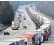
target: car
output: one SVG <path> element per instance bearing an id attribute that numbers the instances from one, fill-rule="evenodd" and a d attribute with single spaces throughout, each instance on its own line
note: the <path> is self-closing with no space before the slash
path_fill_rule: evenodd
<path id="1" fill-rule="evenodd" d="M 10 33 L 8 32 L 4 32 L 4 35 L 10 35 Z"/>

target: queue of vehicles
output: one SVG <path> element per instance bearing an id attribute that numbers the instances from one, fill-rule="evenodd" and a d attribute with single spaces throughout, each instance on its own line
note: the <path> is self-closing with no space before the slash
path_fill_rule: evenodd
<path id="1" fill-rule="evenodd" d="M 49 19 L 47 17 L 41 16 L 43 15 L 38 12 L 36 12 L 33 10 L 32 9 L 30 6 L 26 6 L 25 9 L 28 8 L 29 10 L 32 14 L 31 16 L 35 19 L 36 23 L 38 21 L 40 24 L 41 22 L 40 28 L 36 30 L 29 30 L 25 32 L 25 33 L 21 35 L 16 37 L 17 38 L 24 39 L 25 44 L 23 45 L 41 45 L 41 42 L 43 42 L 47 40 L 48 40 L 49 36 L 51 33 L 51 25 Z M 19 19 L 19 22 L 18 19 L 16 23 L 16 21 L 14 22 L 13 20 L 12 25 L 12 29 L 15 29 L 13 30 L 20 28 L 18 26 L 20 26 L 21 19 Z M 17 13 L 19 14 L 17 19 L 20 17 L 21 18 L 21 14 Z M 24 12 L 19 12 L 22 13 Z M 25 19 L 26 19 L 26 18 L 25 17 Z M 37 21 L 36 22 L 36 20 L 37 20 Z M 15 24 L 16 24 L 16 25 L 15 26 Z M 17 24 L 18 24 L 19 25 L 17 25 Z M 13 27 L 13 25 L 14 25 L 14 26 Z M 25 28 L 26 28 L 26 27 L 25 26 Z"/>
<path id="2" fill-rule="evenodd" d="M 27 6 L 27 8 L 31 9 L 29 11 L 32 13 L 33 12 L 33 14 L 35 13 L 36 16 L 33 15 L 34 17 L 37 18 L 38 21 L 41 22 L 41 20 L 40 20 L 42 18 L 43 24 L 40 26 L 40 29 L 42 29 L 44 33 L 43 33 L 43 37 L 44 39 L 43 40 L 48 40 L 48 38 L 51 33 L 51 25 L 49 19 L 47 17 L 43 16 L 43 14 L 40 13 L 38 11 L 35 12 L 34 10 L 32 10 L 30 6 Z M 36 14 L 36 13 L 38 13 Z M 39 17 L 39 19 L 38 18 Z M 38 15 L 37 15 L 38 14 Z"/>
<path id="3" fill-rule="evenodd" d="M 15 13 L 15 17 L 13 22 L 12 20 L 12 29 L 15 30 L 16 29 L 17 31 L 20 25 L 21 19 L 22 15 L 21 17 L 21 12 L 17 10 Z"/>

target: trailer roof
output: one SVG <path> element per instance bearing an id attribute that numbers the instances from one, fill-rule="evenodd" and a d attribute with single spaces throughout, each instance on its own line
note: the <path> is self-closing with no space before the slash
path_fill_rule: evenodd
<path id="1" fill-rule="evenodd" d="M 43 29 L 48 28 L 49 25 L 47 24 L 45 24 L 40 27 L 41 28 Z"/>
<path id="2" fill-rule="evenodd" d="M 14 42 L 4 42 L 0 41 L 0 45 L 9 45 Z"/>
<path id="3" fill-rule="evenodd" d="M 27 32 L 24 34 L 31 35 L 33 38 L 35 34 L 35 33 L 36 32 Z"/>
<path id="4" fill-rule="evenodd" d="M 7 42 L 11 42 L 18 41 L 24 40 L 19 38 L 15 38 L 13 39 L 4 40 Z"/>
<path id="5" fill-rule="evenodd" d="M 28 38 L 32 36 L 27 34 L 23 34 L 21 35 L 15 38 Z"/>

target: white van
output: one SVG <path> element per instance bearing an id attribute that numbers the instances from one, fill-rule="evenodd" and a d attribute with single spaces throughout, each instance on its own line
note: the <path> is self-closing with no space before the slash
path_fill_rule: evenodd
<path id="1" fill-rule="evenodd" d="M 19 23 L 21 22 L 16 22 L 12 21 L 12 30 L 18 30 L 18 29 L 20 25 Z"/>

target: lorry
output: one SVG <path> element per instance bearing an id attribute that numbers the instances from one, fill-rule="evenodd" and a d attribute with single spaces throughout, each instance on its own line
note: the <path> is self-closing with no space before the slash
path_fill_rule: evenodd
<path id="1" fill-rule="evenodd" d="M 22 35 L 15 37 L 17 38 L 24 39 L 25 45 L 33 45 L 33 44 L 32 40 L 33 42 L 32 37 L 31 35 L 23 34 Z"/>
<path id="2" fill-rule="evenodd" d="M 44 31 L 42 29 L 39 29 L 35 30 L 26 30 L 26 32 L 33 32 L 33 34 L 37 34 L 37 32 L 40 39 L 41 37 L 41 43 L 45 42 L 44 41 L 44 35 L 43 37 Z M 37 36 L 36 35 L 36 37 L 37 37 Z"/>
<path id="3" fill-rule="evenodd" d="M 41 39 L 38 33 L 35 33 L 35 31 L 33 32 L 30 30 L 29 32 L 27 31 L 23 34 L 20 36 L 15 37 L 17 38 L 21 38 L 25 39 L 25 43 L 27 44 L 24 45 L 41 45 Z"/>
<path id="4" fill-rule="evenodd" d="M 49 28 L 51 28 L 49 24 L 45 24 L 39 27 L 44 31 L 44 40 L 48 40 L 49 35 L 51 34 L 51 29 Z"/>
<path id="5" fill-rule="evenodd" d="M 31 35 L 33 40 L 33 45 L 41 45 L 41 39 L 38 33 L 34 32 L 26 32 L 25 34 Z"/>

